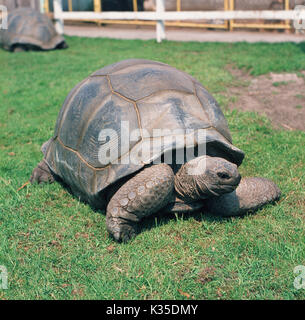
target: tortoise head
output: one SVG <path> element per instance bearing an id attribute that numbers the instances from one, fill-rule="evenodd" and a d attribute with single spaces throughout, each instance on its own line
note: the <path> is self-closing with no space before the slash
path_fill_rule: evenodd
<path id="1" fill-rule="evenodd" d="M 183 165 L 177 173 L 175 177 L 175 187 L 176 191 L 181 197 L 190 201 L 194 201 L 220 195 L 234 191 L 237 187 L 241 179 L 241 177 L 238 171 L 237 165 L 219 157 L 202 156 L 191 160 Z"/>

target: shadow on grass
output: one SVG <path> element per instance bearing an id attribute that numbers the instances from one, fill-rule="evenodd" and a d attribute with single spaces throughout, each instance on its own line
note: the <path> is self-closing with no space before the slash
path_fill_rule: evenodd
<path id="1" fill-rule="evenodd" d="M 164 213 L 161 211 L 153 215 L 143 219 L 140 224 L 139 233 L 146 231 L 148 231 L 152 229 L 160 226 L 165 225 L 171 221 L 176 220 L 184 220 L 186 221 L 190 219 L 194 219 L 198 222 L 208 222 L 213 223 L 211 222 L 225 223 L 232 219 L 232 218 L 237 219 L 242 219 L 246 216 L 254 213 L 249 213 L 244 215 L 231 217 L 227 217 L 215 215 L 204 211 L 206 210 L 202 209 L 196 212 L 184 213 L 179 213 L 175 214 L 171 213 Z"/>

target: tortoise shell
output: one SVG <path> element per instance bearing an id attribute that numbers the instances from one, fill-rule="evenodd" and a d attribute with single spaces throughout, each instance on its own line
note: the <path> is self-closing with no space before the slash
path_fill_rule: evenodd
<path id="1" fill-rule="evenodd" d="M 139 170 L 167 152 L 178 148 L 175 139 L 164 139 L 164 137 L 177 137 L 177 131 L 181 138 L 179 147 L 184 149 L 196 145 L 205 144 L 208 154 L 222 157 L 238 165 L 242 162 L 244 155 L 242 151 L 232 145 L 232 141 L 226 120 L 216 101 L 199 82 L 187 74 L 163 63 L 146 60 L 131 59 L 122 61 L 103 68 L 95 72 L 74 87 L 68 95 L 59 114 L 55 129 L 54 137 L 42 146 L 42 150 L 45 155 L 45 159 L 51 170 L 68 184 L 76 194 L 84 195 L 87 200 L 96 196 L 108 186 L 125 177 Z M 200 135 L 194 138 L 188 139 L 190 132 L 198 132 L 200 128 L 205 134 L 205 139 L 201 141 Z M 111 144 L 113 153 L 103 161 L 99 155 L 106 155 Z"/>
<path id="2" fill-rule="evenodd" d="M 1 30 L 0 38 L 4 49 L 12 51 L 16 45 L 26 45 L 38 48 L 38 49 L 49 50 L 62 46 L 65 42 L 64 38 L 58 35 L 51 20 L 45 15 L 37 11 L 30 8 L 19 8 L 8 13 L 8 30 Z"/>

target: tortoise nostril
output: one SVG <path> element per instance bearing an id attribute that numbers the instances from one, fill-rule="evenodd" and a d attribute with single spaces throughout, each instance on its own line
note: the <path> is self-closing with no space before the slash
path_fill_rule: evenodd
<path id="1" fill-rule="evenodd" d="M 228 173 L 222 172 L 218 172 L 217 174 L 219 178 L 224 179 L 230 179 L 230 175 Z"/>

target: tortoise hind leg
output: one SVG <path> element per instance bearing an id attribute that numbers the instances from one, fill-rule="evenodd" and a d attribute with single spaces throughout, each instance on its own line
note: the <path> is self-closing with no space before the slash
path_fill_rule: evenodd
<path id="1" fill-rule="evenodd" d="M 219 197 L 215 197 L 205 200 L 205 206 L 208 211 L 213 214 L 224 216 L 231 216 L 242 215 L 248 212 L 253 212 L 267 204 L 275 201 L 279 199 L 281 194 L 280 190 L 274 182 L 268 179 L 264 178 L 254 177 L 249 178 L 243 178 L 240 183 L 236 190 L 230 193 L 225 194 Z"/>
<path id="2" fill-rule="evenodd" d="M 52 183 L 54 182 L 54 178 L 48 166 L 44 160 L 42 160 L 33 171 L 31 176 L 30 181 L 32 183 L 37 182 L 38 184 L 44 182 L 48 183 Z"/>
<path id="3" fill-rule="evenodd" d="M 12 49 L 13 52 L 15 53 L 20 52 L 24 52 L 28 51 L 27 47 L 24 45 L 15 45 Z"/>
<path id="4" fill-rule="evenodd" d="M 118 241 L 127 241 L 135 236 L 137 232 L 137 228 L 139 221 L 143 218 L 153 214 L 165 206 L 170 201 L 174 188 L 174 174 L 170 166 L 166 164 L 158 164 L 146 168 L 124 183 L 113 196 L 109 202 L 106 212 L 106 221 L 107 229 L 112 236 Z"/>

